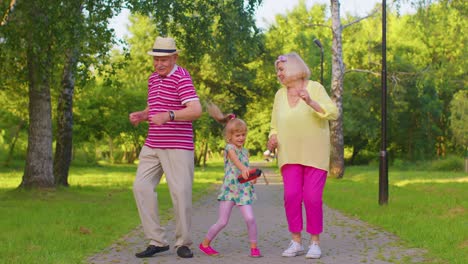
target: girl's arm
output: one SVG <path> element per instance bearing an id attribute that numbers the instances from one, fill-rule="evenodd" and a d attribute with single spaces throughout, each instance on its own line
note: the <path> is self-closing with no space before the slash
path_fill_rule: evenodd
<path id="1" fill-rule="evenodd" d="M 237 168 L 241 171 L 242 176 L 244 179 L 248 179 L 249 175 L 249 168 L 243 165 L 238 158 L 235 152 L 235 150 L 231 149 L 229 149 L 227 155 L 228 159 L 232 161 Z"/>

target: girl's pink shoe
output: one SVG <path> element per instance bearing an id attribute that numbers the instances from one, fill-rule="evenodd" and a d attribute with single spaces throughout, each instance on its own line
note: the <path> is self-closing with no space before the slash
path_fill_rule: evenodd
<path id="1" fill-rule="evenodd" d="M 257 257 L 262 257 L 262 256 L 259 249 L 257 248 L 251 248 L 251 249 L 250 257 L 259 258 Z"/>
<path id="2" fill-rule="evenodd" d="M 215 256 L 219 254 L 219 253 L 210 246 L 204 247 L 202 243 L 200 243 L 199 248 L 202 252 L 209 256 Z"/>

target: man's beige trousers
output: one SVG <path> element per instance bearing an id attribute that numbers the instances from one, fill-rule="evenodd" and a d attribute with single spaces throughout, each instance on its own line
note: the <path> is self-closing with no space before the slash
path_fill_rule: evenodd
<path id="1" fill-rule="evenodd" d="M 157 189 L 154 189 L 159 183 L 164 173 L 169 189 L 173 205 L 176 226 L 175 235 L 176 240 L 174 246 L 176 247 L 184 245 L 189 247 L 192 243 L 191 237 L 192 191 L 194 168 L 194 151 L 174 149 L 152 149 L 144 145 L 139 156 L 139 163 L 133 187 L 134 195 L 145 235 L 150 240 L 149 245 L 164 246 L 168 245 L 165 228 L 161 227 L 158 209 Z"/>

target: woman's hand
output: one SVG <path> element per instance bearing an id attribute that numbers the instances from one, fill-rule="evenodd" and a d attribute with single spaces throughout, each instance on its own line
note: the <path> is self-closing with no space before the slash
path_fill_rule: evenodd
<path id="1" fill-rule="evenodd" d="M 278 144 L 277 135 L 271 135 L 269 139 L 267 145 L 268 151 L 269 149 L 272 153 L 277 148 Z"/>
<path id="2" fill-rule="evenodd" d="M 301 99 L 307 104 L 310 105 L 312 102 L 313 101 L 310 96 L 307 90 L 306 89 L 302 89 L 300 90 L 299 90 L 298 94 Z"/>
<path id="3" fill-rule="evenodd" d="M 307 90 L 305 89 L 301 89 L 298 94 L 301 99 L 304 100 L 305 103 L 311 107 L 316 111 L 323 114 L 325 112 L 317 101 L 314 101 L 310 96 Z"/>

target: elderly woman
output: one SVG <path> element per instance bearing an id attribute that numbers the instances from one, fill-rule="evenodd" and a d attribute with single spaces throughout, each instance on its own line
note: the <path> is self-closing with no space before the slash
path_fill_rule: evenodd
<path id="1" fill-rule="evenodd" d="M 278 164 L 283 178 L 284 188 L 284 205 L 289 231 L 292 237 L 289 247 L 281 254 L 285 257 L 294 257 L 305 253 L 301 235 L 303 228 L 302 203 L 304 203 L 306 215 L 306 232 L 312 236 L 306 258 L 320 258 L 321 252 L 319 245 L 319 236 L 323 229 L 322 195 L 327 176 L 329 165 L 330 142 L 329 121 L 337 118 L 338 112 L 337 108 L 331 100 L 323 86 L 317 82 L 309 80 L 310 72 L 308 67 L 298 54 L 294 53 L 279 56 L 275 62 L 275 66 L 278 78 L 283 87 L 277 91 L 274 101 L 271 119 L 271 130 L 269 135 L 268 150 L 278 149 Z"/>

